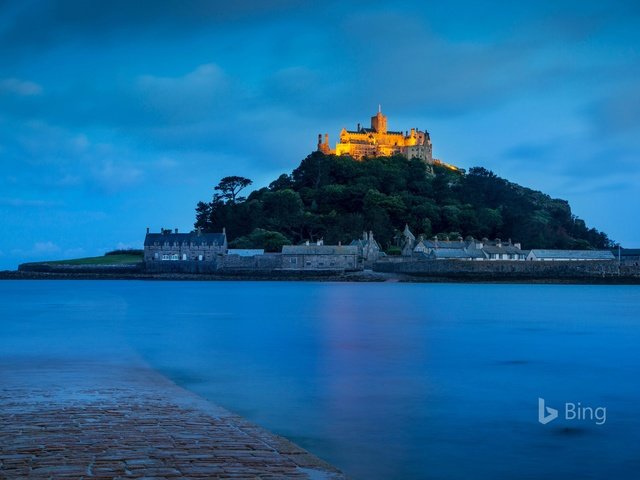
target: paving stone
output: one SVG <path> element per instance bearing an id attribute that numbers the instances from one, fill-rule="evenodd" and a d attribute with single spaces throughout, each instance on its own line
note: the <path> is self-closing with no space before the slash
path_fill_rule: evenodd
<path id="1" fill-rule="evenodd" d="M 341 472 L 295 445 L 179 387 L 144 365 L 132 361 L 114 365 L 53 362 L 45 366 L 16 361 L 0 365 L 0 471 L 0 479 L 28 478 L 79 479 L 151 478 L 295 479 L 319 478 L 336 480 L 346 478 Z"/>

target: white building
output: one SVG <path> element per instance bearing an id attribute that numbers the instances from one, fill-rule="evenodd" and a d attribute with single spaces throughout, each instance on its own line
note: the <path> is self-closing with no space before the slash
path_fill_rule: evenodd
<path id="1" fill-rule="evenodd" d="M 564 250 L 542 249 L 534 249 L 529 252 L 526 260 L 535 261 L 612 261 L 616 259 L 610 250 Z"/>

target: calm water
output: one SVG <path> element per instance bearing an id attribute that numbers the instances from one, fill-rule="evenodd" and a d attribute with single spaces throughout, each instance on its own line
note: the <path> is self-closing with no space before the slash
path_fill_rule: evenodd
<path id="1" fill-rule="evenodd" d="M 636 479 L 640 477 L 640 287 L 620 286 L 484 285 L 203 282 L 160 282 L 0 281 L 0 361 L 22 356 L 36 359 L 97 357 L 107 359 L 136 354 L 184 386 L 292 440 L 338 466 L 357 479 L 524 479 L 583 478 Z M 538 397 L 544 397 L 550 406 L 558 408 L 569 402 L 607 408 L 606 422 L 556 420 L 546 425 L 538 424 Z"/>

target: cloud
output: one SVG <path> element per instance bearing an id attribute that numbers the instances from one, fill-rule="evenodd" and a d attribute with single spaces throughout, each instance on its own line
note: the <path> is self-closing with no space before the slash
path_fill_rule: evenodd
<path id="1" fill-rule="evenodd" d="M 10 0 L 0 14 L 0 27 L 4 23 L 6 28 L 0 28 L 0 53 L 19 59 L 18 55 L 26 50 L 41 50 L 71 43 L 92 43 L 116 41 L 126 35 L 130 40 L 152 36 L 165 38 L 190 37 L 196 32 L 214 27 L 220 28 L 231 24 L 237 25 L 258 23 L 285 15 L 292 15 L 315 8 L 315 3 L 310 0 L 237 0 L 230 2 L 218 0 L 138 0 L 133 2 L 128 0 L 112 0 L 108 2 L 87 2 L 83 0 Z"/>
<path id="2" fill-rule="evenodd" d="M 23 249 L 19 248 L 11 251 L 11 254 L 16 257 L 31 258 L 41 258 L 47 255 L 57 254 L 63 250 L 55 243 L 51 241 L 39 241 L 34 243 L 32 247 L 28 249 Z"/>
<path id="3" fill-rule="evenodd" d="M 413 17 L 393 9 L 350 12 L 342 18 L 341 28 L 345 37 L 341 54 L 353 62 L 346 71 L 357 69 L 361 80 L 344 105 L 349 109 L 375 99 L 384 106 L 409 112 L 426 112 L 431 116 L 457 116 L 496 108 L 511 100 L 533 95 L 548 95 L 558 92 L 565 94 L 568 88 L 596 90 L 619 79 L 619 74 L 629 67 L 634 57 L 594 54 L 594 48 L 587 43 L 618 19 L 600 13 L 601 8 L 587 8 L 586 19 L 564 11 L 549 13 L 534 12 L 519 23 L 497 25 L 491 39 L 486 33 L 478 41 L 458 32 L 448 32 L 419 14 Z"/>
<path id="4" fill-rule="evenodd" d="M 111 160 L 106 160 L 92 170 L 92 174 L 94 179 L 98 185 L 109 193 L 113 193 L 140 183 L 143 178 L 143 170 L 133 165 Z"/>
<path id="5" fill-rule="evenodd" d="M 0 206 L 17 207 L 15 208 L 29 207 L 44 208 L 55 207 L 63 205 L 63 203 L 58 201 L 43 200 L 37 199 L 10 198 L 9 198 L 0 198 Z"/>
<path id="6" fill-rule="evenodd" d="M 593 103 L 587 110 L 587 115 L 591 118 L 596 132 L 601 134 L 606 133 L 614 134 L 635 131 L 637 134 L 640 127 L 640 92 L 635 84 L 631 86 L 622 88 Z"/>
<path id="7" fill-rule="evenodd" d="M 38 84 L 34 82 L 22 80 L 15 78 L 7 78 L 5 79 L 0 79 L 0 93 L 17 94 L 15 95 L 26 96 L 41 95 L 43 92 L 43 88 Z"/>
<path id="8" fill-rule="evenodd" d="M 554 151 L 557 145 L 548 143 L 544 144 L 528 143 L 522 143 L 506 150 L 503 155 L 507 159 L 512 160 L 528 162 L 532 160 L 539 160 L 550 156 Z"/>
<path id="9" fill-rule="evenodd" d="M 143 112 L 151 112 L 155 121 L 167 124 L 178 124 L 198 122 L 204 118 L 224 115 L 223 109 L 228 106 L 230 83 L 222 69 L 214 64 L 204 64 L 199 66 L 194 70 L 181 77 L 161 77 L 149 75 L 140 76 L 137 80 L 134 93 L 137 100 L 137 107 Z"/>

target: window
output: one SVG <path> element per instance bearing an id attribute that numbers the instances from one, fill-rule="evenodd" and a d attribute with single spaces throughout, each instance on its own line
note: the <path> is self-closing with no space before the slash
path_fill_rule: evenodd
<path id="1" fill-rule="evenodd" d="M 156 252 L 154 255 L 154 259 L 158 260 L 157 259 L 159 258 L 159 254 Z"/>
<path id="2" fill-rule="evenodd" d="M 306 266 L 311 266 L 311 261 L 307 261 L 306 264 Z"/>
<path id="3" fill-rule="evenodd" d="M 198 255 L 198 261 L 203 261 L 203 255 Z"/>
<path id="4" fill-rule="evenodd" d="M 291 264 L 297 264 L 297 258 L 291 258 L 290 261 Z"/>
<path id="5" fill-rule="evenodd" d="M 171 260 L 174 261 L 180 260 L 179 259 L 179 255 L 177 254 L 172 254 L 171 256 Z"/>
<path id="6" fill-rule="evenodd" d="M 187 260 L 187 255 L 185 254 L 182 255 L 182 260 L 185 261 Z"/>
<path id="7" fill-rule="evenodd" d="M 162 258 L 163 261 L 170 260 L 170 256 L 168 254 L 164 254 L 163 253 Z"/>

